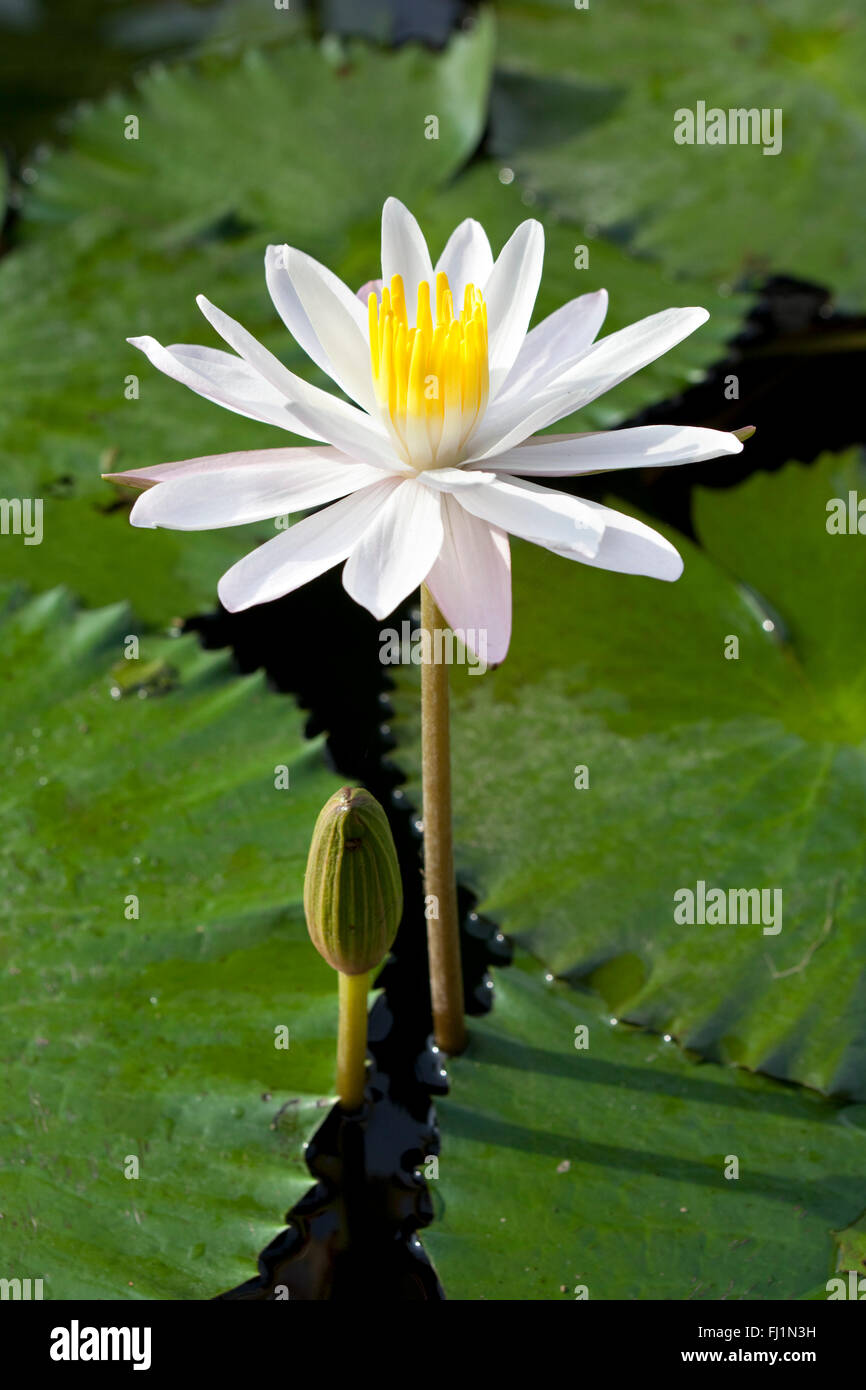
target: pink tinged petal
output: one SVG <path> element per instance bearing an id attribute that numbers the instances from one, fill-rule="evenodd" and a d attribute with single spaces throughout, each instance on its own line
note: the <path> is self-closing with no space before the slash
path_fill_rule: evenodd
<path id="1" fill-rule="evenodd" d="M 197 304 L 212 326 L 235 351 L 274 388 L 282 393 L 303 428 L 302 432 L 325 439 L 334 446 L 356 457 L 363 455 L 387 468 L 401 468 L 382 426 L 356 407 L 296 376 L 238 323 L 209 302 L 204 296 L 198 296 Z"/>
<path id="2" fill-rule="evenodd" d="M 629 468 L 677 465 L 701 461 L 741 452 L 744 444 L 734 434 L 705 428 L 653 425 L 613 431 L 568 435 L 549 435 L 532 438 L 504 454 L 497 455 L 490 465 L 499 473 L 518 474 L 527 473 L 533 476 L 562 476 Z"/>
<path id="3" fill-rule="evenodd" d="M 450 627 L 458 631 L 476 657 L 481 656 L 491 665 L 497 665 L 505 658 L 510 642 L 512 612 L 510 546 L 504 531 L 477 518 L 464 510 L 454 498 L 446 495 L 443 499 L 444 540 L 440 553 L 425 581 Z"/>
<path id="4" fill-rule="evenodd" d="M 322 437 L 303 426 L 298 416 L 292 412 L 284 394 L 265 380 L 244 361 L 232 354 L 196 345 L 176 344 L 165 347 L 151 336 L 127 339 L 130 344 L 143 352 L 157 369 L 206 398 L 242 416 L 272 424 L 292 432 L 305 433 L 314 438 Z"/>
<path id="5" fill-rule="evenodd" d="M 528 436 L 589 403 L 665 353 L 705 322 L 709 316 L 703 308 L 674 308 L 648 317 L 612 334 L 590 347 L 577 362 L 538 391 L 525 396 L 521 393 L 505 402 L 496 402 L 479 426 L 468 445 L 465 461 L 483 459 L 514 447 Z"/>
<path id="6" fill-rule="evenodd" d="M 298 294 L 288 270 L 289 246 L 268 246 L 265 257 L 266 281 L 274 306 L 288 329 L 303 350 L 328 376 L 337 379 L 332 362 Z M 325 284 L 344 305 L 348 313 L 353 316 L 358 329 L 365 335 L 367 321 L 366 304 L 362 307 L 348 288 L 326 267 L 318 265 L 318 270 Z"/>
<path id="7" fill-rule="evenodd" d="M 150 488 L 138 497 L 130 514 L 132 524 L 142 527 L 161 527 L 184 531 L 215 529 L 264 520 L 317 506 L 387 479 L 390 475 L 370 465 L 335 463 L 311 467 L 307 462 L 292 464 L 268 462 L 212 471 L 206 479 L 199 475 L 179 477 Z"/>
<path id="8" fill-rule="evenodd" d="M 441 272 L 447 274 L 455 306 L 462 306 L 466 284 L 471 283 L 482 292 L 495 265 L 489 241 L 480 223 L 473 219 L 466 219 L 453 231 L 435 268 L 436 273 Z"/>
<path id="9" fill-rule="evenodd" d="M 369 340 L 368 316 L 354 295 L 329 271 L 303 252 L 289 248 L 287 252 L 287 276 L 305 314 L 331 366 L 330 375 L 344 391 L 366 410 L 376 412 L 378 408 L 373 388 Z"/>
<path id="10" fill-rule="evenodd" d="M 383 280 L 380 278 L 367 281 L 357 292 L 357 298 L 364 307 L 366 311 L 370 293 L 374 293 L 380 298 L 383 286 Z"/>
<path id="11" fill-rule="evenodd" d="M 432 265 L 425 238 L 415 218 L 399 200 L 389 196 L 383 207 L 381 235 L 382 273 L 383 283 L 388 287 L 393 275 L 400 274 L 403 280 L 405 297 L 411 320 L 417 299 L 417 288 L 420 280 L 432 280 Z"/>
<path id="12" fill-rule="evenodd" d="M 544 233 L 541 224 L 534 220 L 527 220 L 518 227 L 500 253 L 483 290 L 488 316 L 488 360 L 490 379 L 490 401 L 494 398 L 504 383 L 514 363 L 526 335 L 541 277 L 544 252 Z"/>
<path id="13" fill-rule="evenodd" d="M 668 581 L 675 581 L 682 573 L 683 561 L 675 547 L 664 537 L 645 524 L 632 517 L 609 508 L 599 503 L 586 501 L 585 505 L 594 510 L 605 525 L 601 544 L 595 556 L 589 557 L 574 548 L 551 546 L 545 547 L 566 558 L 576 560 L 594 567 L 627 574 L 647 576 Z"/>
<path id="14" fill-rule="evenodd" d="M 181 477 L 199 476 L 252 465 L 275 463 L 286 465 L 305 464 L 308 468 L 319 463 L 328 464 L 355 465 L 356 461 L 330 446 L 314 446 L 233 452 L 220 455 L 203 456 L 102 475 L 108 481 L 143 488 L 147 488 Z"/>
<path id="15" fill-rule="evenodd" d="M 247 555 L 222 576 L 218 588 L 220 600 L 229 611 L 240 611 L 256 604 L 270 601 L 296 589 L 344 560 L 392 493 L 400 485 L 398 480 L 390 478 L 341 500 L 292 526 Z"/>
<path id="16" fill-rule="evenodd" d="M 440 496 L 411 479 L 393 492 L 354 548 L 343 571 L 343 583 L 348 593 L 378 619 L 384 618 L 423 582 L 438 556 L 443 539 Z"/>
<path id="17" fill-rule="evenodd" d="M 461 488 L 452 494 L 466 510 L 493 525 L 518 536 L 551 547 L 559 546 L 576 549 L 590 559 L 598 551 L 603 531 L 603 523 L 583 499 L 578 499 L 518 478 L 497 479 L 492 484 L 477 488 Z"/>
<path id="18" fill-rule="evenodd" d="M 607 291 L 602 289 L 579 297 L 560 307 L 528 332 L 498 398 L 503 402 L 522 392 L 529 391 L 535 383 L 546 381 L 574 363 L 594 342 L 606 316 L 608 301 Z"/>

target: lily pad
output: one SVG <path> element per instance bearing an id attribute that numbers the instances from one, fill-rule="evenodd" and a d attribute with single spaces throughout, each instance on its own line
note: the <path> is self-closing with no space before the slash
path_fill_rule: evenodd
<path id="1" fill-rule="evenodd" d="M 440 55 L 411 44 L 391 54 L 359 41 L 342 41 L 333 36 L 320 43 L 302 40 L 150 71 L 141 78 L 134 93 L 116 94 L 79 118 L 68 149 L 50 154 L 39 164 L 23 214 L 25 232 L 39 223 L 64 223 L 82 214 L 134 229 L 142 240 L 163 247 L 181 244 L 229 220 L 262 229 L 263 240 L 308 245 L 336 239 L 341 229 L 374 214 L 390 193 L 409 199 L 452 175 L 474 149 L 484 125 L 491 73 L 493 29 L 490 15 L 483 14 L 471 30 L 458 32 Z"/>
<path id="2" fill-rule="evenodd" d="M 302 908 L 302 881 L 309 836 L 318 810 L 337 785 L 318 744 L 304 741 L 300 712 L 266 688 L 263 676 L 237 677 L 225 656 L 202 652 L 194 638 L 141 638 L 138 659 L 126 659 L 139 628 L 126 605 L 81 611 L 62 589 L 31 598 L 6 587 L 0 605 L 4 719 L 0 743 L 16 789 L 1 805 L 5 1095 L 0 1137 L 5 1259 L 19 1277 L 44 1278 L 46 1298 L 206 1298 L 250 1276 L 256 1252 L 279 1230 L 283 1214 L 310 1184 L 301 1146 L 321 1121 L 333 1084 L 336 995 L 334 977 L 308 941 Z"/>
<path id="3" fill-rule="evenodd" d="M 734 1069 L 695 1062 L 672 1043 L 603 1019 L 563 983 L 545 983 L 539 966 L 520 952 L 513 967 L 495 972 L 497 999 L 492 1014 L 472 1022 L 468 1051 L 451 1062 L 452 1094 L 437 1104 L 444 1138 L 438 1180 L 431 1181 L 437 1218 L 423 1236 L 449 1298 L 472 1300 L 640 1299 L 663 1300 L 824 1300 L 835 1266 L 834 1229 L 858 1217 L 866 1202 L 866 1132 L 846 1123 L 846 1108 Z"/>
<path id="4" fill-rule="evenodd" d="M 828 501 L 864 490 L 864 471 L 853 453 L 754 477 L 730 492 L 699 492 L 694 516 L 705 550 L 665 530 L 685 556 L 685 574 L 672 586 L 567 563 L 536 547 L 514 544 L 514 639 L 504 665 L 483 677 L 453 670 L 455 830 L 459 876 L 479 895 L 480 907 L 559 977 L 594 986 L 612 1014 L 674 1036 L 697 1053 L 833 1093 L 866 1099 L 866 921 L 862 813 L 866 782 L 866 725 L 862 695 L 866 647 L 859 617 L 866 565 L 861 536 L 828 533 Z M 399 670 L 397 752 L 417 799 L 418 744 L 412 670 Z M 724 893 L 725 915 L 700 905 L 711 889 Z M 686 890 L 693 895 L 695 922 L 688 922 Z"/>
<path id="5" fill-rule="evenodd" d="M 652 255 L 665 267 L 733 283 L 773 271 L 828 284 L 845 301 L 861 308 L 866 300 L 866 276 L 860 251 L 866 231 L 866 211 L 858 194 L 859 171 L 866 156 L 866 110 L 860 77 L 866 60 L 866 38 L 850 2 L 834 0 L 817 10 L 810 0 L 720 7 L 707 0 L 690 5 L 687 24 L 678 0 L 657 0 L 634 9 L 597 0 L 580 10 L 567 0 L 501 6 L 500 59 L 503 71 L 493 106 L 492 145 L 540 198 L 573 219 L 613 230 L 639 253 Z M 765 133 L 750 125 L 749 143 L 734 130 L 738 143 L 700 142 L 698 103 L 707 111 L 723 111 L 726 142 L 731 135 L 730 111 L 767 111 Z M 694 143 L 676 143 L 675 126 L 685 131 L 684 110 L 695 115 Z"/>

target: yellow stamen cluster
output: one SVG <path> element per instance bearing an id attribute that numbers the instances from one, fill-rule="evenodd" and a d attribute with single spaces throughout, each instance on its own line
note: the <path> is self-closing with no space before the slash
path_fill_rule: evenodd
<path id="1" fill-rule="evenodd" d="M 410 462 L 421 468 L 449 463 L 486 407 L 488 392 L 487 309 L 479 289 L 468 283 L 459 315 L 455 315 L 447 274 L 436 275 L 435 321 L 431 306 L 429 282 L 419 282 L 414 326 L 409 325 L 402 276 L 393 275 L 389 287 L 383 287 L 380 304 L 375 292 L 368 297 L 372 374 L 377 397 L 386 420 L 391 424 Z"/>

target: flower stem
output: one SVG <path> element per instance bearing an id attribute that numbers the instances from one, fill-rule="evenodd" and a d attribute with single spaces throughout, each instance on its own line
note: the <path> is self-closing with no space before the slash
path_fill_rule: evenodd
<path id="1" fill-rule="evenodd" d="M 362 1108 L 364 1095 L 367 1031 L 367 1000 L 371 971 L 350 976 L 339 971 L 339 1014 L 337 1056 L 337 1090 L 342 1108 L 348 1112 Z"/>
<path id="2" fill-rule="evenodd" d="M 421 586 L 421 628 L 430 635 L 425 644 L 430 659 L 421 664 L 421 711 L 424 865 L 425 892 L 428 902 L 427 923 L 431 994 L 435 1041 L 442 1050 L 453 1055 L 463 1050 L 466 1040 L 457 899 L 452 844 L 448 665 L 433 659 L 436 653 L 435 632 L 447 626 L 426 584 Z"/>

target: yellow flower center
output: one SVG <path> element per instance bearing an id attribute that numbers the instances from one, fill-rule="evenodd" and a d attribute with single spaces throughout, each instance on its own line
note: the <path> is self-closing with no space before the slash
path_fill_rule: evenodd
<path id="1" fill-rule="evenodd" d="M 436 275 L 435 321 L 430 301 L 430 286 L 426 280 L 419 283 L 414 326 L 409 324 L 402 277 L 395 274 L 381 295 L 381 304 L 373 291 L 368 297 L 371 361 L 374 386 L 383 417 L 392 429 L 408 461 L 417 469 L 449 465 L 456 461 L 461 446 L 486 407 L 488 392 L 487 309 L 479 289 L 468 283 L 459 317 L 455 314 L 447 274 Z"/>

